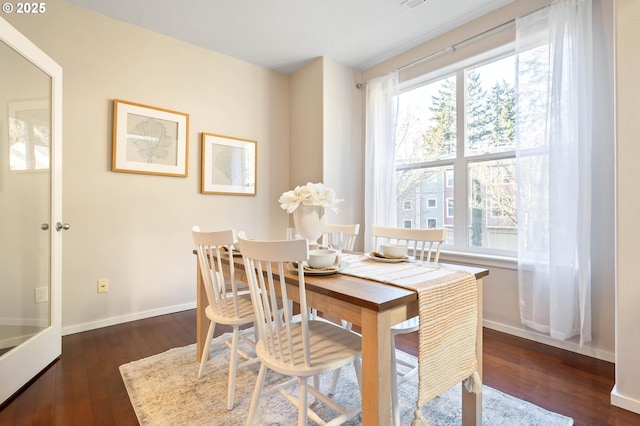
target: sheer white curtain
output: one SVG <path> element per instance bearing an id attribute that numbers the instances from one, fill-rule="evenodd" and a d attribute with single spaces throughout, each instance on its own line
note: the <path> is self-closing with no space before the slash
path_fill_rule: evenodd
<path id="1" fill-rule="evenodd" d="M 591 340 L 591 220 L 592 84 L 592 0 L 559 0 L 546 8 L 516 21 L 516 47 L 518 54 L 517 99 L 517 140 L 519 259 L 520 315 L 524 325 L 562 340 L 580 335 L 580 345 Z"/>
<path id="2" fill-rule="evenodd" d="M 366 89 L 366 120 L 365 153 L 365 251 L 372 251 L 371 230 L 372 225 L 396 226 L 396 198 L 395 159 L 395 140 L 397 105 L 397 97 L 399 93 L 398 72 L 394 71 L 386 75 L 375 78 L 367 82 Z"/>

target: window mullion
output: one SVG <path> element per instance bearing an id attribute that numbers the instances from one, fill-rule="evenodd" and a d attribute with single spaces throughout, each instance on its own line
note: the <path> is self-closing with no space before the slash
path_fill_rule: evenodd
<path id="1" fill-rule="evenodd" d="M 454 202 L 454 248 L 462 250 L 466 249 L 468 245 L 468 233 L 466 225 L 467 221 L 467 167 L 464 155 L 465 151 L 466 127 L 466 95 L 464 75 L 464 70 L 460 70 L 456 74 L 456 158 L 454 162 Z"/>

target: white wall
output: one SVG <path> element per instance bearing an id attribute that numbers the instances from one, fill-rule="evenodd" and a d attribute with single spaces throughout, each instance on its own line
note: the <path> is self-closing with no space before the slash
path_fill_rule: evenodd
<path id="1" fill-rule="evenodd" d="M 277 198 L 289 185 L 289 164 L 285 154 L 289 149 L 289 77 L 181 42 L 68 4 L 60 0 L 47 1 L 47 13 L 40 15 L 5 15 L 8 21 L 63 67 L 63 219 L 71 224 L 71 230 L 65 233 L 63 243 L 63 332 L 68 333 L 195 306 L 195 260 L 190 233 L 191 226 L 198 223 L 203 229 L 242 228 L 251 236 L 267 238 L 278 236 L 287 225 L 287 215 L 278 207 Z M 111 172 L 112 102 L 114 98 L 190 113 L 188 178 L 182 178 Z M 203 131 L 257 140 L 258 157 L 257 196 L 203 195 L 199 193 L 200 159 L 200 135 Z M 96 294 L 97 278 L 108 278 L 110 290 L 105 294 Z"/>
<path id="2" fill-rule="evenodd" d="M 520 324 L 517 267 L 516 263 L 495 259 L 479 258 L 443 253 L 441 260 L 475 266 L 489 267 L 490 273 L 484 284 L 484 326 L 537 341 L 610 361 L 614 360 L 614 330 L 615 326 L 614 307 L 614 213 L 614 148 L 613 129 L 609 128 L 594 136 L 598 144 L 593 155 L 599 160 L 593 168 L 595 197 L 592 215 L 593 222 L 592 309 L 592 342 L 580 348 L 576 338 L 566 341 L 558 341 L 528 329 Z M 508 5 L 410 50 L 394 57 L 363 72 L 363 82 L 382 75 L 440 51 L 547 5 L 549 0 L 516 0 Z M 488 44 L 498 40 L 513 40 L 515 30 L 511 27 L 478 42 L 456 50 L 447 57 L 441 56 L 434 60 L 422 62 L 402 71 L 401 78 L 410 79 L 431 69 L 442 67 L 445 61 L 460 60 L 473 56 L 486 49 Z M 612 73 L 612 58 L 598 58 L 599 72 Z M 612 21 L 611 2 L 606 0 L 601 2 L 604 15 Z M 612 114 L 613 108 L 611 102 L 603 106 L 603 113 Z M 600 41 L 611 43 L 612 28 Z M 611 97 L 612 87 L 603 88 Z"/>
<path id="3" fill-rule="evenodd" d="M 637 0 L 617 0 L 615 4 L 616 34 L 616 104 L 617 122 L 616 126 L 617 138 L 617 220 L 616 241 L 617 263 L 616 308 L 616 383 L 611 397 L 612 404 L 640 413 L 640 369 L 638 363 L 640 356 L 640 287 L 638 277 L 638 258 L 640 251 L 640 222 L 637 215 L 640 210 L 640 198 L 638 194 L 640 147 L 640 121 L 638 117 L 640 109 L 640 87 L 637 80 L 640 74 L 640 4 Z"/>

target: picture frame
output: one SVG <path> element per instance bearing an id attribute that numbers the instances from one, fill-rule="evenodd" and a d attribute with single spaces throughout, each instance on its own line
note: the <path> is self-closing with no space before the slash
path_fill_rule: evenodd
<path id="1" fill-rule="evenodd" d="M 206 194 L 246 195 L 251 196 L 256 195 L 257 157 L 257 142 L 252 140 L 210 133 L 202 133 L 201 142 L 201 193 Z"/>
<path id="2" fill-rule="evenodd" d="M 188 148 L 189 114 L 171 110 L 115 99 L 114 103 L 113 124 L 112 171 L 117 172 L 135 173 L 181 177 L 188 177 Z"/>

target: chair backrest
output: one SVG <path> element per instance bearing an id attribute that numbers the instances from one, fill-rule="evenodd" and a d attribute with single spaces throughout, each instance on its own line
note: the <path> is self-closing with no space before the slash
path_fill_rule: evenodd
<path id="1" fill-rule="evenodd" d="M 233 262 L 229 262 L 229 285 L 226 285 L 222 257 L 232 252 L 232 247 L 235 241 L 235 234 L 233 230 L 229 230 L 210 232 L 201 232 L 198 226 L 193 226 L 192 231 L 193 240 L 196 246 L 198 260 L 208 302 L 215 313 L 228 318 L 240 318 L 240 306 L 237 299 L 238 293 L 238 287 L 235 280 L 235 273 Z M 233 303 L 229 303 L 229 298 L 233 298 Z"/>
<path id="2" fill-rule="evenodd" d="M 386 243 L 404 245 L 408 247 L 410 252 L 413 252 L 415 259 L 427 261 L 438 262 L 440 254 L 441 246 L 446 240 L 447 236 L 447 228 L 429 229 L 405 228 L 378 226 L 374 225 L 372 228 L 372 235 L 374 239 L 374 250 L 379 250 L 381 244 Z"/>
<path id="3" fill-rule="evenodd" d="M 258 332 L 259 342 L 271 357 L 292 366 L 301 365 L 310 366 L 310 351 L 308 333 L 309 312 L 307 308 L 304 274 L 289 274 L 289 278 L 296 277 L 299 288 L 291 290 L 299 293 L 301 322 L 292 322 L 292 312 L 285 276 L 290 263 L 294 262 L 301 266 L 308 258 L 308 241 L 304 239 L 277 241 L 262 241 L 239 238 L 238 244 L 243 257 L 256 318 L 254 322 Z M 304 354 L 293 353 L 294 340 L 302 338 Z M 279 309 L 284 311 L 279 315 Z"/>
<path id="4" fill-rule="evenodd" d="M 342 251 L 353 251 L 354 249 L 356 240 L 359 233 L 360 224 L 351 224 L 345 225 L 333 224 L 329 224 L 325 226 L 325 231 L 323 235 L 322 244 L 326 246 L 328 238 L 327 237 L 327 233 L 339 231 L 343 233 L 343 244 Z"/>

